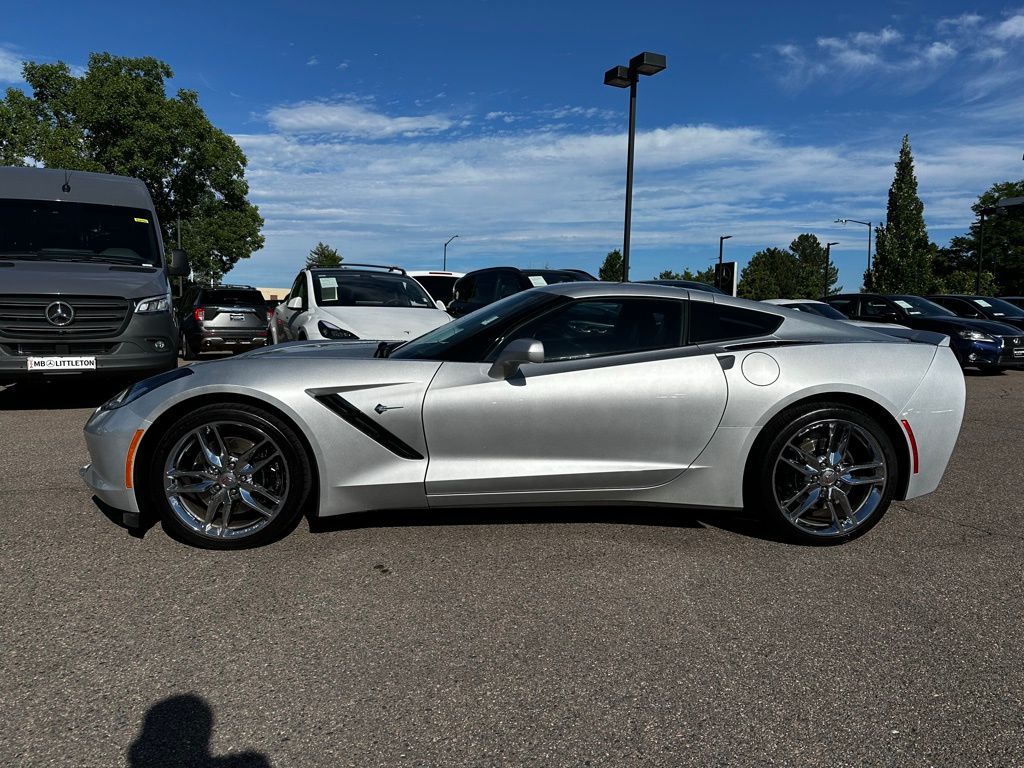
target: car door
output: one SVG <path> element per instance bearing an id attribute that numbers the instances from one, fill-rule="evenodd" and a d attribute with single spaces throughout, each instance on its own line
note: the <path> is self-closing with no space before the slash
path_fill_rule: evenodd
<path id="1" fill-rule="evenodd" d="M 534 337 L 545 344 L 545 363 L 523 363 L 511 378 L 491 378 L 489 362 L 444 362 L 427 390 L 423 420 L 429 456 L 425 491 L 443 503 L 458 503 L 458 494 L 538 494 L 554 497 L 567 492 L 640 488 L 665 484 L 687 469 L 709 442 L 724 412 L 727 396 L 725 377 L 716 356 L 684 344 L 685 299 L 598 298 L 574 300 L 527 322 L 504 339 L 486 358 L 491 359 L 511 340 Z"/>
<path id="2" fill-rule="evenodd" d="M 276 317 L 278 337 L 283 340 L 294 340 L 298 338 L 297 334 L 303 312 L 308 308 L 308 294 L 306 282 L 306 274 L 304 271 L 299 273 L 288 295 L 287 300 L 279 306 L 280 312 Z M 301 299 L 301 307 L 297 309 L 292 308 L 287 305 L 297 297 Z"/>

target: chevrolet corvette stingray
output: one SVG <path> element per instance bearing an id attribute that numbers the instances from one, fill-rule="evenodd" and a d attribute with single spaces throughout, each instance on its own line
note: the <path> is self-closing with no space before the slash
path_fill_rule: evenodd
<path id="1" fill-rule="evenodd" d="M 379 510 L 532 505 L 652 504 L 762 512 L 795 540 L 828 544 L 856 538 L 877 523 L 893 500 L 920 496 L 937 488 L 960 430 L 965 400 L 964 378 L 945 335 L 906 330 L 905 339 L 779 307 L 710 293 L 648 284 L 580 282 L 556 284 L 515 294 L 407 342 L 298 342 L 260 349 L 226 360 L 194 364 L 136 383 L 96 410 L 84 428 L 91 460 L 81 473 L 96 495 L 135 525 L 145 516 L 159 517 L 171 536 L 210 549 L 263 545 L 288 533 L 305 512 L 318 517 Z"/>

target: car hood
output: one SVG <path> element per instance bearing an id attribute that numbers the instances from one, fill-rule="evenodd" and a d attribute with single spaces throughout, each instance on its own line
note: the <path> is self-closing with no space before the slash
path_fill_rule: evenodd
<path id="1" fill-rule="evenodd" d="M 379 345 L 378 341 L 295 341 L 257 348 L 237 357 L 252 358 L 279 357 L 291 359 L 310 359 L 373 358 Z"/>
<path id="2" fill-rule="evenodd" d="M 986 320 L 981 320 L 970 318 L 925 316 L 923 317 L 913 317 L 908 321 L 911 326 L 918 329 L 933 330 L 943 332 L 955 332 L 961 330 L 977 330 L 989 334 L 999 336 L 1012 336 L 1020 334 L 1020 329 L 1007 324 Z"/>
<path id="3" fill-rule="evenodd" d="M 361 339 L 408 341 L 453 320 L 447 313 L 435 308 L 381 307 L 318 307 L 319 319 L 325 319 L 354 334 Z"/>
<path id="4" fill-rule="evenodd" d="M 0 293 L 89 295 L 94 296 L 114 296 L 132 299 L 161 295 L 168 291 L 168 283 L 162 269 L 154 267 L 137 267 L 97 263 L 41 261 L 5 260 L 0 255 L 0 263 L 14 265 L 0 268 Z"/>

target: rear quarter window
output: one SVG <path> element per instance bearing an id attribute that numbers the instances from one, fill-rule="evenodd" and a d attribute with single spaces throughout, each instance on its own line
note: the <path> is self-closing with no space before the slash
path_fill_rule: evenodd
<path id="1" fill-rule="evenodd" d="M 774 333 L 784 321 L 782 317 L 744 308 L 707 302 L 692 301 L 690 311 L 690 343 L 705 343 L 765 336 Z"/>

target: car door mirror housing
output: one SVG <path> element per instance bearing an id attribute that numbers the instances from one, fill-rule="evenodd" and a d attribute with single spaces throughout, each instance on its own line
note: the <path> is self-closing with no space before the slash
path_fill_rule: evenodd
<path id="1" fill-rule="evenodd" d="M 287 308 L 293 310 L 301 310 L 303 307 L 303 302 L 302 298 L 297 296 L 289 299 L 286 305 Z"/>
<path id="2" fill-rule="evenodd" d="M 447 311 L 447 309 L 443 301 L 439 300 L 435 300 L 435 305 L 438 309 L 443 311 Z"/>
<path id="3" fill-rule="evenodd" d="M 492 365 L 488 373 L 491 378 L 498 379 L 508 379 L 517 373 L 522 363 L 543 363 L 545 358 L 543 342 L 535 339 L 521 338 L 514 340 L 504 347 Z"/>
<path id="4" fill-rule="evenodd" d="M 188 258 L 184 250 L 178 249 L 173 249 L 170 253 L 170 257 L 167 269 L 168 276 L 183 277 L 187 277 L 190 273 L 190 267 Z"/>

